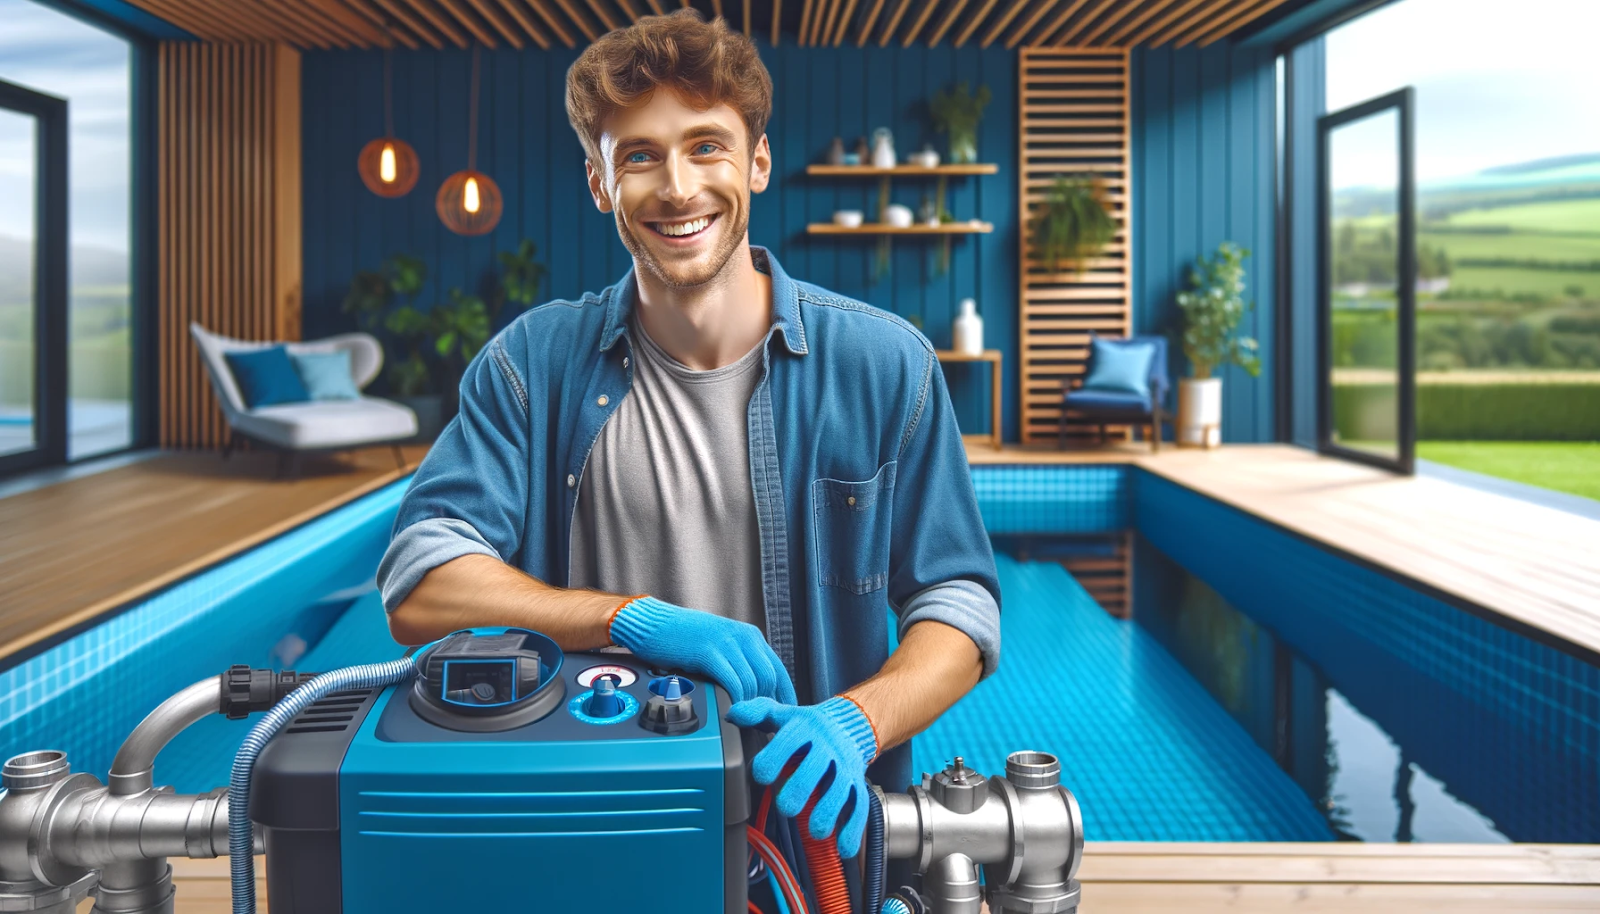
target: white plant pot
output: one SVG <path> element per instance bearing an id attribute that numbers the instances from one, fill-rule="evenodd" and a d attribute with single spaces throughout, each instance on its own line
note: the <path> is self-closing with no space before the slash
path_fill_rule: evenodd
<path id="1" fill-rule="evenodd" d="M 1216 447 L 1221 443 L 1220 428 L 1222 417 L 1222 387 L 1220 378 L 1214 377 L 1205 379 L 1184 378 L 1179 381 L 1178 397 L 1177 442 L 1180 446 Z"/>

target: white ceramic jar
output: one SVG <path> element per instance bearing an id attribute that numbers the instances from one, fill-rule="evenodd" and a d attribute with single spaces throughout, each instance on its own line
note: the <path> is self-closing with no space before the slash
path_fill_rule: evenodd
<path id="1" fill-rule="evenodd" d="M 976 313 L 976 301 L 970 297 L 960 301 L 960 311 L 953 323 L 953 347 L 957 352 L 974 356 L 981 355 L 983 351 L 983 326 L 981 317 Z"/>

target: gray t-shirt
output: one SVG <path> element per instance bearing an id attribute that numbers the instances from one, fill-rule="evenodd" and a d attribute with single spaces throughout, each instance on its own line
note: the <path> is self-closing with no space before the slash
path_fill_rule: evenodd
<path id="1" fill-rule="evenodd" d="M 669 602 L 765 627 L 758 530 L 749 467 L 747 406 L 759 377 L 761 344 L 732 364 L 708 371 L 694 371 L 673 358 L 646 335 L 636 315 L 629 323 L 635 341 L 632 388 L 605 423 L 583 471 L 570 543 L 569 585 L 626 595 L 646 593 Z"/>

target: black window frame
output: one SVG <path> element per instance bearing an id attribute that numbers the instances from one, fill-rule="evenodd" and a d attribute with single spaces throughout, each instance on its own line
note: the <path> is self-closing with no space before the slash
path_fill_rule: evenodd
<path id="1" fill-rule="evenodd" d="M 158 101 L 160 40 L 81 0 L 32 0 L 35 4 L 73 18 L 129 43 L 130 166 L 129 271 L 131 339 L 131 437 L 127 448 L 93 454 L 70 462 L 77 465 L 158 446 L 160 431 L 159 376 L 160 355 L 159 308 L 159 110 Z M 61 450 L 53 459 L 13 464 L 0 457 L 0 478 L 35 469 L 68 465 L 66 428 Z M 70 300 L 70 275 L 62 289 L 68 297 L 56 311 L 62 323 L 64 346 L 70 348 L 67 308 Z M 64 227 L 70 204 L 70 183 L 64 170 L 61 216 Z M 66 359 L 61 360 L 63 410 L 68 395 Z M 65 244 L 71 246 L 68 232 Z"/>
<path id="2" fill-rule="evenodd" d="M 36 139 L 34 233 L 34 355 L 33 408 L 34 448 L 0 456 L 0 475 L 64 463 L 67 449 L 67 333 L 68 277 L 67 273 L 68 217 L 68 104 L 66 100 L 0 79 L 0 109 L 32 117 L 37 125 Z"/>
<path id="3" fill-rule="evenodd" d="M 1317 208 L 1317 434 L 1318 452 L 1410 476 L 1415 474 L 1416 425 L 1415 406 L 1416 243 L 1415 230 L 1415 91 L 1409 86 L 1319 117 L 1316 122 L 1318 151 Z M 1397 301 L 1398 360 L 1397 423 L 1397 457 L 1393 459 L 1340 445 L 1333 440 L 1333 406 L 1331 376 L 1332 307 L 1331 298 L 1332 254 L 1329 137 L 1336 128 L 1388 111 L 1394 109 L 1398 113 L 1397 140 L 1399 155 Z"/>

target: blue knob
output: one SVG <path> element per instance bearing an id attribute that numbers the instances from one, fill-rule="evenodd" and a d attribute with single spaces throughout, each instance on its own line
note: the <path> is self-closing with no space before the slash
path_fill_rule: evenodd
<path id="1" fill-rule="evenodd" d="M 615 681 L 606 675 L 593 680 L 594 693 L 586 702 L 585 713 L 594 718 L 609 718 L 620 714 L 624 709 L 624 703 L 615 690 Z"/>
<path id="2" fill-rule="evenodd" d="M 681 683 L 678 677 L 674 676 L 668 679 L 665 685 L 663 697 L 667 700 L 671 701 L 680 699 L 682 696 L 682 688 Z"/>

